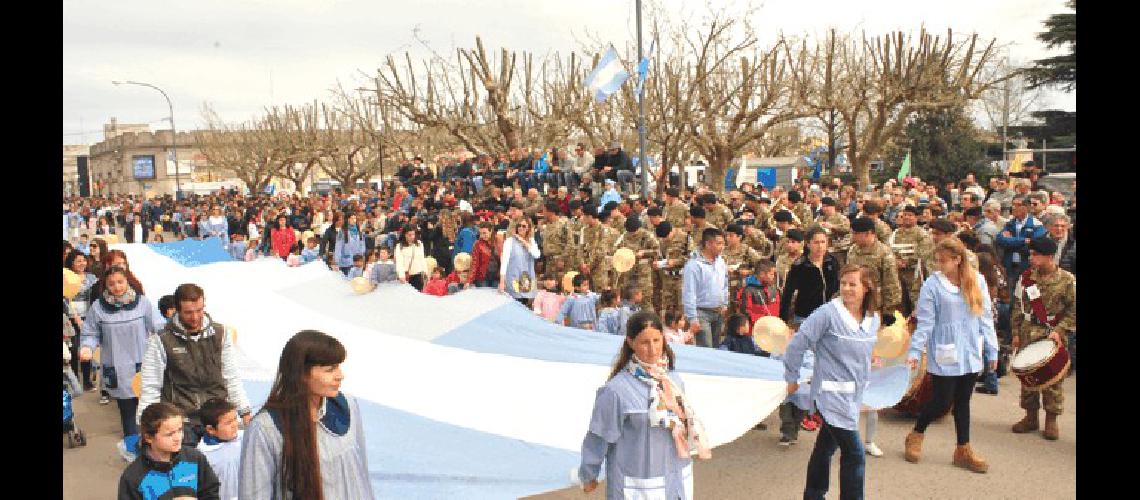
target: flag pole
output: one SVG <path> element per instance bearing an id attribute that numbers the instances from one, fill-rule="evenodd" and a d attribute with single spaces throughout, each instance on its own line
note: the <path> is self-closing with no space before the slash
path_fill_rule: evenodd
<path id="1" fill-rule="evenodd" d="M 643 199 L 648 200 L 648 165 L 646 161 L 646 139 L 644 101 L 644 85 L 641 84 L 638 99 L 639 112 L 638 119 L 639 151 L 639 165 L 641 168 L 641 195 Z M 639 63 L 643 59 L 642 34 L 642 4 L 641 0 L 636 0 L 636 15 L 638 58 Z"/>

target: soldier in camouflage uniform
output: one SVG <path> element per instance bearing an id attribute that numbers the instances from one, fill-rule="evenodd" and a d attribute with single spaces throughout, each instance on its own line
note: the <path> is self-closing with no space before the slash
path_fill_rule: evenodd
<path id="1" fill-rule="evenodd" d="M 714 227 L 706 222 L 706 211 L 701 206 L 692 206 L 690 210 L 689 222 L 687 230 L 688 236 L 688 249 L 690 254 L 700 250 L 701 244 L 701 236 L 706 228 L 712 228 Z"/>
<path id="2" fill-rule="evenodd" d="M 680 229 L 687 225 L 689 214 L 689 207 L 679 200 L 679 189 L 671 187 L 666 189 L 665 194 L 666 203 L 663 212 L 665 219 L 670 223 L 672 227 Z"/>
<path id="3" fill-rule="evenodd" d="M 668 221 L 664 221 L 656 227 L 656 234 L 659 240 L 659 250 L 665 262 L 663 267 L 657 269 L 661 292 L 661 301 L 659 310 L 663 313 L 671 309 L 681 311 L 681 301 L 682 269 L 691 253 L 688 248 L 689 235 L 681 227 L 674 227 Z"/>
<path id="4" fill-rule="evenodd" d="M 848 218 L 838 213 L 836 199 L 829 197 L 824 197 L 821 201 L 821 214 L 816 221 L 827 233 L 829 237 L 829 253 L 836 258 L 840 268 L 845 264 L 846 254 L 851 244 L 851 237 L 850 222 Z"/>
<path id="5" fill-rule="evenodd" d="M 796 191 L 792 191 L 788 193 L 788 200 L 792 205 L 791 211 L 799 222 L 800 229 L 806 231 L 815 219 L 813 212 L 807 204 L 803 202 L 800 192 Z"/>
<path id="6" fill-rule="evenodd" d="M 893 253 L 887 245 L 877 240 L 874 234 L 875 228 L 874 223 L 870 218 L 860 217 L 851 224 L 854 245 L 849 249 L 846 264 L 857 264 L 871 268 L 878 284 L 880 311 L 882 318 L 893 317 L 893 313 L 901 308 L 901 290 L 898 277 L 897 266 Z M 885 323 L 892 321 L 884 319 Z"/>
<path id="7" fill-rule="evenodd" d="M 634 267 L 624 273 L 615 273 L 615 288 L 621 289 L 627 284 L 634 281 L 642 292 L 645 299 L 653 296 L 653 289 L 652 278 L 653 270 L 652 263 L 657 260 L 657 256 L 659 252 L 659 244 L 654 234 L 647 229 L 642 227 L 638 217 L 628 217 L 625 223 L 625 232 L 618 237 L 612 250 L 615 251 L 620 248 L 628 248 L 634 252 L 636 259 Z M 642 306 L 644 310 L 653 311 L 653 307 L 650 300 L 644 300 Z"/>
<path id="8" fill-rule="evenodd" d="M 899 227 L 891 234 L 888 243 L 895 255 L 904 302 L 903 314 L 910 316 L 914 311 L 923 281 L 929 274 L 929 267 L 934 260 L 933 255 L 934 242 L 928 233 L 921 227 L 917 225 L 918 209 L 912 206 L 906 206 L 898 215 Z"/>
<path id="9" fill-rule="evenodd" d="M 874 221 L 874 231 L 878 240 L 886 245 L 892 232 L 890 225 L 880 219 L 882 212 L 882 206 L 878 201 L 870 200 L 865 202 L 863 208 L 864 216 Z"/>
<path id="10" fill-rule="evenodd" d="M 1046 238 L 1037 238 L 1030 243 L 1030 269 L 1018 279 L 1011 311 L 1011 324 L 1014 337 L 1013 344 L 1015 349 L 1046 338 L 1058 343 L 1067 343 L 1069 333 L 1075 331 L 1075 277 L 1069 272 L 1059 268 L 1053 260 L 1057 247 L 1056 243 Z M 1038 410 L 1043 404 L 1046 414 L 1045 429 L 1041 432 L 1046 439 L 1055 440 L 1060 436 L 1056 420 L 1063 411 L 1064 396 L 1062 390 L 1062 380 L 1058 381 L 1051 386 L 1037 390 L 1020 389 L 1020 407 L 1026 410 L 1026 416 L 1012 427 L 1014 433 L 1026 433 L 1039 429 Z M 1034 312 L 1034 296 L 1038 296 L 1043 309 L 1041 316 Z"/>
<path id="11" fill-rule="evenodd" d="M 601 218 L 607 216 L 594 217 L 595 207 L 589 205 L 583 209 L 587 221 L 583 234 L 583 265 L 588 269 L 588 273 L 591 277 L 591 284 L 599 291 L 612 288 L 613 283 L 610 277 L 612 265 L 613 244 L 619 234 L 606 224 Z"/>
<path id="12" fill-rule="evenodd" d="M 729 272 L 729 313 L 735 313 L 737 304 L 735 302 L 739 289 L 743 286 L 743 281 L 747 276 L 751 275 L 757 261 L 761 260 L 761 256 L 752 248 L 744 244 L 744 228 L 737 224 L 729 224 L 725 233 L 726 246 L 721 255 L 724 260 Z"/>
<path id="13" fill-rule="evenodd" d="M 791 266 L 803 255 L 805 234 L 798 229 L 793 228 L 789 230 L 781 241 L 781 246 L 777 251 L 775 262 L 775 266 L 777 271 L 777 288 L 782 290 L 786 282 L 786 278 Z"/>
<path id="14" fill-rule="evenodd" d="M 755 250 L 762 259 L 770 260 L 775 252 L 775 246 L 755 224 L 744 225 L 744 234 L 745 232 L 744 244 Z"/>
<path id="15" fill-rule="evenodd" d="M 568 236 L 568 246 L 565 253 L 566 262 L 568 270 L 578 270 L 583 262 L 583 233 L 585 227 L 582 206 L 580 200 L 571 200 L 569 204 L 571 217 L 566 219 L 566 224 Z"/>
<path id="16" fill-rule="evenodd" d="M 731 210 L 726 206 L 718 202 L 716 195 L 712 193 L 707 193 L 702 196 L 701 203 L 706 213 L 706 222 L 710 225 L 723 231 L 734 219 Z"/>
<path id="17" fill-rule="evenodd" d="M 786 236 L 787 232 L 796 227 L 792 223 L 794 217 L 792 213 L 786 210 L 776 211 L 773 216 L 774 226 L 766 236 L 774 245 L 776 257 L 782 252 L 784 247 L 782 241 Z"/>
<path id="18" fill-rule="evenodd" d="M 572 264 L 567 257 L 567 252 L 570 247 L 570 233 L 567 219 L 558 215 L 558 207 L 556 202 L 548 202 L 545 207 L 542 224 L 540 228 L 542 237 L 542 244 L 541 253 L 545 263 L 546 275 L 556 277 L 560 280 L 562 275 L 573 269 Z"/>

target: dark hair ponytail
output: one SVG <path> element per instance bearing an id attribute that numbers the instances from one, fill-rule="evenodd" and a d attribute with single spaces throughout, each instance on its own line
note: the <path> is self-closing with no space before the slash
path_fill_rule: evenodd
<path id="1" fill-rule="evenodd" d="M 607 380 L 611 379 L 623 370 L 632 358 L 634 353 L 629 344 L 630 340 L 635 339 L 645 330 L 651 327 L 663 333 L 663 326 L 661 320 L 656 314 L 646 311 L 642 311 L 635 314 L 628 319 L 626 327 L 626 335 L 614 365 Z M 668 342 L 663 339 L 663 348 L 668 361 L 668 369 L 672 371 L 675 367 L 675 355 Z"/>

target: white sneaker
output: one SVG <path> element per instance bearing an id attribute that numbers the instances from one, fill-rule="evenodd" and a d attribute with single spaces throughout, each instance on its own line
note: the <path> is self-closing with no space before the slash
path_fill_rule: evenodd
<path id="1" fill-rule="evenodd" d="M 867 454 L 876 457 L 882 457 L 884 454 L 882 450 L 873 442 L 871 443 L 865 443 L 865 450 Z"/>

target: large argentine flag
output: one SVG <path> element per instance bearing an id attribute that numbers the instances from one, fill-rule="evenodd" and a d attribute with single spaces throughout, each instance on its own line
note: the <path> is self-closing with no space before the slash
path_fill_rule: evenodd
<path id="1" fill-rule="evenodd" d="M 570 486 L 569 471 L 577 466 L 596 391 L 604 383 L 621 341 L 619 337 L 562 327 L 544 321 L 508 297 L 487 289 L 470 290 L 446 297 L 425 296 L 406 285 L 389 285 L 364 295 L 353 295 L 345 278 L 318 262 L 292 269 L 273 257 L 250 262 L 232 262 L 217 239 L 148 245 L 134 244 L 112 245 L 126 252 L 132 269 L 153 299 L 172 292 L 181 283 L 193 282 L 205 288 L 207 311 L 218 321 L 235 328 L 244 384 L 255 407 L 264 403 L 283 347 L 292 334 L 303 329 L 317 329 L 337 337 L 347 348 L 342 391 L 358 399 L 362 410 L 371 480 L 379 498 L 440 498 L 501 499 L 514 498 Z M 783 364 L 770 359 L 680 345 L 676 366 L 715 446 L 733 441 L 774 411 L 784 399 Z M 906 388 L 906 367 L 874 371 L 866 400 L 876 408 L 896 403 Z"/>
<path id="2" fill-rule="evenodd" d="M 604 102 L 608 96 L 618 91 L 622 85 L 630 76 L 623 66 L 615 48 L 611 44 L 599 60 L 598 64 L 587 77 L 584 83 L 593 94 L 597 102 Z"/>

